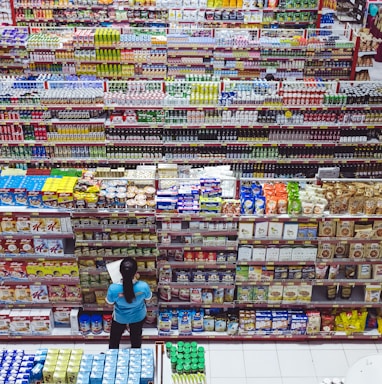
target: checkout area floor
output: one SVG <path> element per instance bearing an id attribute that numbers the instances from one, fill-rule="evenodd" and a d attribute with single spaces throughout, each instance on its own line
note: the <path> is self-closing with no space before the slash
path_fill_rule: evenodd
<path id="1" fill-rule="evenodd" d="M 356 362 L 363 357 L 382 353 L 382 343 L 369 341 L 365 342 L 300 342 L 296 343 L 286 342 L 238 342 L 204 342 L 198 343 L 206 348 L 206 366 L 207 384 L 319 384 L 325 378 L 344 378 L 349 368 Z M 56 342 L 12 343 L 4 343 L 1 347 L 10 349 L 19 348 L 32 352 L 41 347 L 64 348 L 81 348 L 88 353 L 96 353 L 105 352 L 108 348 L 107 343 L 63 343 L 59 346 Z M 164 375 L 164 384 L 172 384 L 168 361 L 165 360 L 166 364 Z M 153 343 L 144 343 L 143 348 L 154 348 Z M 128 342 L 121 343 L 121 348 L 129 347 Z"/>

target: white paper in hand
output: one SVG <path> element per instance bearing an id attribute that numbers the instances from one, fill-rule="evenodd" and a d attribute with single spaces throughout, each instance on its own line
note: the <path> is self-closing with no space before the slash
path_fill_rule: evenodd
<path id="1" fill-rule="evenodd" d="M 122 261 L 122 259 L 109 263 L 106 264 L 106 267 L 109 274 L 113 283 L 121 283 L 122 279 L 122 276 L 120 272 L 120 265 Z"/>

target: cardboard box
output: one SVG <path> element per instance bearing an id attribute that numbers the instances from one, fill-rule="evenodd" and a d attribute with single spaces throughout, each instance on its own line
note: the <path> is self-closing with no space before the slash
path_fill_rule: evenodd
<path id="1" fill-rule="evenodd" d="M 299 228 L 299 224 L 297 223 L 286 223 L 284 224 L 283 239 L 288 240 L 296 240 L 297 238 L 298 230 Z"/>
<path id="2" fill-rule="evenodd" d="M 266 250 L 266 261 L 278 261 L 279 259 L 279 247 L 275 247 L 269 246 Z"/>
<path id="3" fill-rule="evenodd" d="M 32 309 L 30 312 L 30 326 L 32 335 L 51 335 L 54 327 L 52 309 L 45 308 L 43 309 Z"/>
<path id="4" fill-rule="evenodd" d="M 48 233 L 58 233 L 62 232 L 61 225 L 61 219 L 56 217 L 50 217 L 45 219 L 45 231 Z"/>
<path id="5" fill-rule="evenodd" d="M 23 280 L 27 279 L 26 264 L 25 262 L 20 262 L 12 261 L 8 263 L 9 278 L 13 280 Z"/>
<path id="6" fill-rule="evenodd" d="M 18 309 L 16 310 L 11 310 L 11 312 L 9 316 L 10 317 L 9 332 L 11 335 L 27 335 L 31 334 L 30 321 L 30 309 Z"/>
<path id="7" fill-rule="evenodd" d="M 266 238 L 268 235 L 268 222 L 257 222 L 256 224 L 255 222 L 254 237 L 255 239 L 259 239 Z"/>
<path id="8" fill-rule="evenodd" d="M 252 248 L 252 261 L 264 261 L 266 260 L 266 256 L 267 248 L 264 246 L 260 247 L 262 246 L 257 247 L 257 246 Z"/>
<path id="9" fill-rule="evenodd" d="M 9 217 L 5 216 L 1 218 L 0 228 L 1 226 L 1 232 L 6 233 L 13 233 L 17 232 L 16 223 L 16 221 L 14 217 Z"/>
<path id="10" fill-rule="evenodd" d="M 248 281 L 257 281 L 257 282 L 261 281 L 262 273 L 262 267 L 260 266 L 249 266 L 248 269 Z"/>
<path id="11" fill-rule="evenodd" d="M 292 253 L 292 261 L 304 261 L 305 250 L 304 247 L 294 247 Z"/>
<path id="12" fill-rule="evenodd" d="M 375 280 L 382 281 L 382 264 L 376 264 L 372 266 L 373 270 L 373 279 Z"/>
<path id="13" fill-rule="evenodd" d="M 283 231 L 284 225 L 282 222 L 269 222 L 268 225 L 268 238 L 273 239 L 282 239 L 283 235 Z"/>
<path id="14" fill-rule="evenodd" d="M 20 239 L 19 242 L 19 250 L 20 254 L 34 254 L 34 244 L 33 239 L 27 238 L 29 239 Z"/>
<path id="15" fill-rule="evenodd" d="M 36 238 L 34 240 L 34 247 L 35 253 L 36 255 L 45 256 L 49 256 L 49 252 L 48 239 Z"/>
<path id="16" fill-rule="evenodd" d="M 46 219 L 41 217 L 31 217 L 30 220 L 30 228 L 32 233 L 45 233 L 46 231 Z"/>
<path id="17" fill-rule="evenodd" d="M 15 299 L 14 298 L 14 286 L 2 285 L 0 285 L 0 303 L 14 303 Z"/>
<path id="18" fill-rule="evenodd" d="M 37 303 L 49 303 L 48 291 L 48 287 L 45 285 L 30 285 L 30 292 L 32 300 L 32 302 Z"/>
<path id="19" fill-rule="evenodd" d="M 79 333 L 79 324 L 78 320 L 79 310 L 78 308 L 72 308 L 70 314 L 70 324 L 71 332 L 72 334 L 76 334 Z"/>
<path id="20" fill-rule="evenodd" d="M 16 231 L 20 233 L 29 233 L 31 230 L 30 218 L 28 217 L 18 216 L 16 219 Z"/>
<path id="21" fill-rule="evenodd" d="M 293 248 L 291 247 L 280 247 L 279 250 L 279 261 L 290 261 L 292 260 Z"/>
<path id="22" fill-rule="evenodd" d="M 268 291 L 268 303 L 270 304 L 274 304 L 281 303 L 283 296 L 283 291 L 284 287 L 281 285 L 270 285 Z"/>
<path id="23" fill-rule="evenodd" d="M 32 300 L 31 296 L 30 287 L 29 285 L 16 285 L 14 289 L 14 298 L 16 303 L 24 303 L 31 302 Z"/>
<path id="24" fill-rule="evenodd" d="M 71 308 L 69 307 L 54 307 L 53 309 L 53 313 L 54 327 L 70 327 L 70 318 Z"/>
<path id="25" fill-rule="evenodd" d="M 241 239 L 251 239 L 253 238 L 254 230 L 254 223 L 252 222 L 241 222 L 239 223 L 238 234 L 238 238 Z"/>
<path id="26" fill-rule="evenodd" d="M 11 310 L 7 309 L 0 309 L 0 335 L 7 335 L 9 332 L 10 314 Z"/>
<path id="27" fill-rule="evenodd" d="M 4 253 L 6 254 L 15 255 L 20 253 L 19 246 L 19 240 L 17 239 L 6 239 L 3 241 Z"/>
<path id="28" fill-rule="evenodd" d="M 299 287 L 295 285 L 290 285 L 292 286 L 285 286 L 283 292 L 283 302 L 288 303 L 293 303 L 297 302 L 298 296 L 298 289 Z"/>
<path id="29" fill-rule="evenodd" d="M 248 261 L 252 260 L 252 255 L 253 247 L 250 245 L 240 245 L 238 249 L 238 255 L 237 260 L 240 261 Z"/>
<path id="30" fill-rule="evenodd" d="M 310 302 L 312 297 L 312 285 L 302 284 L 299 286 L 298 287 L 298 294 L 297 301 L 303 303 Z"/>
<path id="31" fill-rule="evenodd" d="M 48 252 L 49 256 L 55 256 L 60 257 L 64 256 L 64 239 L 49 239 L 47 240 L 47 244 Z"/>

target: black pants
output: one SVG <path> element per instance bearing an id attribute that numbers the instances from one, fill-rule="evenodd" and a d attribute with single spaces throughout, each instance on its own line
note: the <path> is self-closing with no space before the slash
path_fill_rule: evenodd
<path id="1" fill-rule="evenodd" d="M 126 324 L 122 324 L 118 322 L 113 319 L 112 321 L 110 335 L 109 345 L 109 349 L 119 349 L 119 347 L 122 335 L 126 329 Z M 134 323 L 129 323 L 130 334 L 131 348 L 141 348 L 142 340 L 142 330 L 145 319 L 141 321 Z"/>

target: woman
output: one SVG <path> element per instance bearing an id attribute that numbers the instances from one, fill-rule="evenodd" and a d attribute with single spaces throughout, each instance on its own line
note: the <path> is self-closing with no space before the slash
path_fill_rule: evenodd
<path id="1" fill-rule="evenodd" d="M 149 286 L 146 282 L 138 281 L 139 275 L 137 272 L 137 263 L 132 257 L 127 257 L 122 260 L 120 266 L 120 272 L 122 276 L 122 282 L 119 284 L 114 283 L 110 285 L 107 293 L 106 302 L 111 305 L 114 305 L 113 318 L 111 328 L 109 346 L 110 349 L 119 349 L 120 342 L 127 325 L 129 324 L 131 345 L 132 348 L 141 348 L 142 338 L 142 329 L 146 314 L 145 300 L 149 300 L 152 295 Z"/>

